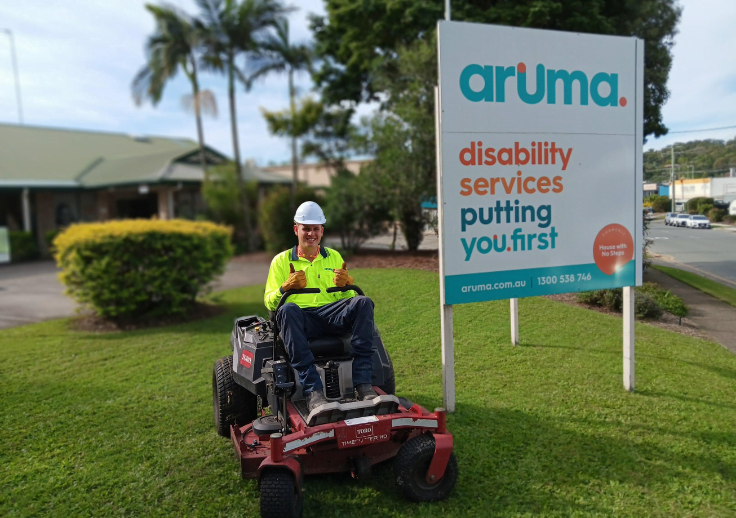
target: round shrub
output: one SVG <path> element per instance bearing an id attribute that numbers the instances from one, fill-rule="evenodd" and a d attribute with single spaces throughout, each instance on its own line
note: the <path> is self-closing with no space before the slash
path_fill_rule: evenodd
<path id="1" fill-rule="evenodd" d="M 642 293 L 637 293 L 635 299 L 635 315 L 640 318 L 653 319 L 657 319 L 662 316 L 663 311 L 659 304 L 650 296 Z"/>
<path id="2" fill-rule="evenodd" d="M 100 316 L 110 318 L 168 315 L 185 313 L 195 302 L 197 297 L 215 277 L 223 272 L 227 261 L 232 254 L 230 239 L 231 229 L 208 222 L 195 222 L 183 220 L 124 220 L 99 223 L 76 224 L 59 234 L 54 241 L 56 262 L 62 270 L 60 277 L 67 289 L 67 293 L 82 304 L 90 307 Z"/>
<path id="3" fill-rule="evenodd" d="M 322 206 L 322 198 L 318 197 L 314 189 L 303 187 L 297 189 L 294 208 L 291 204 L 290 186 L 271 190 L 262 203 L 259 212 L 259 220 L 264 243 L 266 250 L 271 253 L 278 253 L 292 247 L 297 244 L 297 238 L 293 231 L 295 208 L 305 201 L 314 201 Z"/>
<path id="4" fill-rule="evenodd" d="M 726 217 L 726 210 L 714 208 L 709 211 L 707 215 L 710 221 L 713 222 L 722 222 L 724 218 L 725 215 Z"/>
<path id="5" fill-rule="evenodd" d="M 616 288 L 614 289 L 609 289 L 605 290 L 602 301 L 602 306 L 612 311 L 621 312 L 623 307 L 623 290 L 620 288 Z"/>

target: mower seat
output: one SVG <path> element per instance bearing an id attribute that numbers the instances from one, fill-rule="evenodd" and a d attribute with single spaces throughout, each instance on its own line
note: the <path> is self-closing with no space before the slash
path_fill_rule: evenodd
<path id="1" fill-rule="evenodd" d="M 336 356 L 349 355 L 351 350 L 351 343 L 352 333 L 347 333 L 341 336 L 327 335 L 308 340 L 309 349 L 314 354 L 315 358 L 331 356 Z"/>

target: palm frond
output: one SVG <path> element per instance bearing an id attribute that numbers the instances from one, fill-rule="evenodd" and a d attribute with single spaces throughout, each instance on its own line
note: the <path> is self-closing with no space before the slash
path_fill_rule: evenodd
<path id="1" fill-rule="evenodd" d="M 216 118 L 218 114 L 218 109 L 215 94 L 210 90 L 206 89 L 200 91 L 196 97 L 192 94 L 186 94 L 181 97 L 181 105 L 184 110 L 191 113 L 206 115 Z"/>

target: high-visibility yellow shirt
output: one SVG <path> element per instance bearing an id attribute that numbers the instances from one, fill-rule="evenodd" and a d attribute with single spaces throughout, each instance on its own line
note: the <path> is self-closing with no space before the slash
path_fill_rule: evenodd
<path id="1" fill-rule="evenodd" d="M 303 308 L 319 307 L 342 299 L 354 297 L 355 291 L 332 293 L 327 293 L 325 289 L 336 286 L 333 281 L 334 275 L 333 270 L 342 268 L 343 258 L 336 250 L 320 246 L 319 251 L 315 259 L 311 262 L 307 259 L 298 255 L 297 246 L 296 246 L 275 256 L 271 263 L 265 290 L 264 301 L 267 308 L 272 311 L 276 309 L 283 293 L 280 286 L 288 279 L 290 272 L 290 264 L 294 265 L 295 271 L 305 271 L 307 282 L 306 288 L 320 288 L 320 294 L 306 294 L 292 295 L 288 298 L 288 302 L 292 302 Z"/>

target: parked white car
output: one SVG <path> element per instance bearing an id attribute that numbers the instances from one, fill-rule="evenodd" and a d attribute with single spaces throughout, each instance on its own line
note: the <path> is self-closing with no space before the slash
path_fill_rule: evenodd
<path id="1" fill-rule="evenodd" d="M 674 226 L 680 227 L 682 226 L 683 227 L 687 226 L 687 222 L 691 216 L 688 214 L 679 213 L 674 220 Z"/>
<path id="2" fill-rule="evenodd" d="M 674 221 L 678 214 L 670 212 L 666 214 L 665 219 L 664 221 L 665 225 L 673 225 Z"/>
<path id="3" fill-rule="evenodd" d="M 706 228 L 708 229 L 712 227 L 709 220 L 706 216 L 700 215 L 691 215 L 688 219 L 686 225 L 689 228 Z"/>

